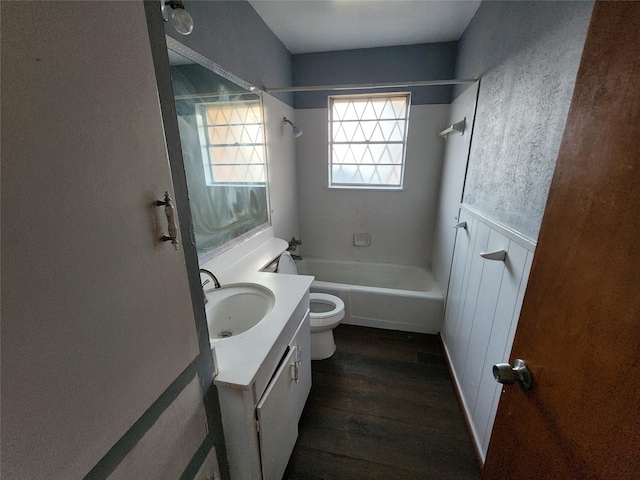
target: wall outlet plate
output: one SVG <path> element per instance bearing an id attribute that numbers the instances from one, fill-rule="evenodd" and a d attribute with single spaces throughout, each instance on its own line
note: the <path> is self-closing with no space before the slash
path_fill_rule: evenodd
<path id="1" fill-rule="evenodd" d="M 221 480 L 217 458 L 216 454 L 215 447 L 212 447 L 195 476 L 194 475 L 194 480 Z"/>

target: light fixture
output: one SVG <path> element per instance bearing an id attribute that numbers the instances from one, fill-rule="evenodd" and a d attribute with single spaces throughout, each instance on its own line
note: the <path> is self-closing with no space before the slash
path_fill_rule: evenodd
<path id="1" fill-rule="evenodd" d="M 295 125 L 289 120 L 285 117 L 283 119 L 283 125 L 290 124 L 293 130 L 294 137 L 297 138 L 301 136 L 303 132 Z"/>
<path id="2" fill-rule="evenodd" d="M 185 9 L 182 0 L 168 0 L 170 1 L 161 0 L 161 6 L 163 18 L 166 22 L 170 19 L 176 31 L 183 35 L 189 35 L 193 30 L 194 25 L 192 17 Z M 171 12 L 168 11 L 167 6 L 171 8 Z"/>

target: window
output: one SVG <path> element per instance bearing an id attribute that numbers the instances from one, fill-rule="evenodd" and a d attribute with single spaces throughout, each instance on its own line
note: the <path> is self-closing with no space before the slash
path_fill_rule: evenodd
<path id="1" fill-rule="evenodd" d="M 266 181 L 266 172 L 263 140 L 261 107 L 259 100 L 239 100 L 226 102 L 206 103 L 199 105 L 198 126 L 201 142 L 206 182 L 210 185 L 264 185 Z"/>
<path id="2" fill-rule="evenodd" d="M 358 188 L 401 189 L 403 184 L 404 167 L 410 98 L 410 93 L 396 93 L 392 94 L 345 96 L 329 96 L 329 188 Z"/>

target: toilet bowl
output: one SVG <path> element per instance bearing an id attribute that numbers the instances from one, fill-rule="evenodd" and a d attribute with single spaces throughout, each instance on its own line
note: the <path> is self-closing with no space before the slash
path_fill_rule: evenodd
<path id="1" fill-rule="evenodd" d="M 344 317 L 345 313 L 345 309 L 344 302 L 336 296 L 328 294 L 318 293 L 310 293 L 310 320 L 311 342 L 311 358 L 314 360 L 320 360 L 328 358 L 332 356 L 336 349 L 333 333 L 333 329 L 337 326 Z M 277 273 L 292 274 L 297 275 L 297 268 L 289 252 L 284 252 L 280 257 L 277 269 Z"/>

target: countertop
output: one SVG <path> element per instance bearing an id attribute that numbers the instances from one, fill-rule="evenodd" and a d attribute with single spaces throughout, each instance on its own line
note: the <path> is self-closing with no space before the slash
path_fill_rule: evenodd
<path id="1" fill-rule="evenodd" d="M 253 387 L 257 396 L 261 393 L 286 349 L 300 321 L 308 311 L 309 299 L 308 292 L 314 277 L 310 276 L 269 273 L 259 271 L 270 263 L 286 249 L 288 243 L 283 240 L 271 238 L 233 263 L 223 259 L 216 266 L 216 258 L 202 266 L 213 271 L 223 286 L 238 283 L 253 283 L 266 287 L 274 294 L 275 302 L 272 310 L 254 327 L 242 333 L 219 342 L 213 349 L 217 361 L 218 373 L 214 380 L 215 384 L 247 390 Z M 209 292 L 214 289 L 210 288 L 204 291 Z M 217 266 L 221 267 L 216 271 Z"/>

